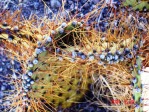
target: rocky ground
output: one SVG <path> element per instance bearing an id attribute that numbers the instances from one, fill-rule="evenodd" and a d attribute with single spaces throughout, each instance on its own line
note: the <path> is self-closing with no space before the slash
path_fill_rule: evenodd
<path id="1" fill-rule="evenodd" d="M 19 62 L 15 61 L 10 59 L 5 55 L 3 50 L 4 50 L 1 46 L 0 48 L 0 112 L 2 112 L 7 108 L 8 108 L 11 102 L 9 100 L 5 99 L 5 97 L 10 95 L 11 94 L 15 91 L 15 88 L 13 84 L 13 80 L 17 79 L 18 77 L 19 79 L 19 74 L 21 71 L 21 67 Z"/>
<path id="2" fill-rule="evenodd" d="M 51 18 L 52 13 L 56 14 L 59 10 L 61 10 L 62 3 L 61 0 L 4 0 L 0 1 L 0 7 L 1 7 L 0 11 L 5 10 L 10 10 L 12 13 L 17 10 L 22 10 L 22 13 L 25 18 L 29 18 L 31 15 L 35 14 L 39 16 L 40 17 L 46 16 L 49 18 Z M 12 102 L 10 102 L 4 99 L 5 96 L 10 94 L 12 93 L 7 91 L 12 91 L 16 88 L 9 82 L 11 82 L 10 79 L 14 79 L 17 77 L 19 77 L 19 74 L 18 74 L 21 70 L 20 64 L 17 61 L 11 60 L 4 54 L 3 49 L 4 48 L 0 47 L 0 112 L 4 112 L 5 108 Z M 101 1 L 99 0 L 65 0 L 65 13 L 71 14 L 75 15 L 76 13 L 78 17 L 82 17 L 94 9 L 96 9 L 100 8 L 95 5 Z M 97 105 L 90 105 L 90 103 L 80 103 L 66 110 L 68 112 L 107 112 L 107 110 L 97 107 Z M 105 19 L 107 18 L 109 14 L 107 13 L 108 9 L 104 7 L 102 15 L 99 15 L 99 17 L 98 21 Z M 105 23 L 100 23 L 103 31 L 105 30 Z M 114 3 L 118 3 L 118 1 L 116 0 L 115 1 Z M 59 112 L 62 112 L 60 109 Z"/>
<path id="3" fill-rule="evenodd" d="M 53 13 L 57 13 L 60 9 L 61 11 L 62 1 L 60 0 L 4 0 L 0 2 L 0 6 L 3 7 L 2 11 L 4 9 L 8 10 L 13 11 L 21 9 L 24 17 L 28 18 L 30 15 L 35 14 L 41 17 L 45 16 L 45 15 L 49 17 Z M 99 3 L 100 0 L 80 0 L 82 1 L 76 0 L 64 0 L 65 2 L 65 8 L 68 13 L 72 13 L 72 14 L 80 12 L 80 16 L 82 16 L 91 11 L 96 7 L 95 5 Z"/>

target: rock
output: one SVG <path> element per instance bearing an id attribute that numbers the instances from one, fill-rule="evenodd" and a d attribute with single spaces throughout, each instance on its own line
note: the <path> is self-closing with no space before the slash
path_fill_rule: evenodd
<path id="1" fill-rule="evenodd" d="M 40 4 L 38 3 L 40 2 L 34 2 L 33 5 L 35 9 L 38 9 Z"/>
<path id="2" fill-rule="evenodd" d="M 51 0 L 50 3 L 51 7 L 54 8 L 60 8 L 61 7 L 61 3 L 57 0 Z"/>
<path id="3" fill-rule="evenodd" d="M 100 2 L 100 0 L 92 0 L 93 3 L 96 4 Z"/>
<path id="4" fill-rule="evenodd" d="M 2 99 L 4 95 L 4 94 L 1 90 L 0 92 L 0 99 Z"/>
<path id="5" fill-rule="evenodd" d="M 6 89 L 6 88 L 3 84 L 1 87 L 1 91 L 5 91 Z"/>
<path id="6" fill-rule="evenodd" d="M 2 72 L 3 68 L 1 66 L 0 68 L 0 72 Z"/>

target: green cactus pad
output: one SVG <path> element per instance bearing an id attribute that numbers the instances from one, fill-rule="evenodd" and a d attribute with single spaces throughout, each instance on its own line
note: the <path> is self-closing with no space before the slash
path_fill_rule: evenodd
<path id="1" fill-rule="evenodd" d="M 139 108 L 137 107 L 135 108 L 135 112 L 142 112 L 142 107 L 143 109 L 142 105 L 142 101 L 141 103 L 140 101 L 142 94 L 142 87 L 141 83 L 142 85 L 141 80 L 141 73 L 140 75 L 142 65 L 142 61 L 140 57 L 137 57 L 136 61 L 137 67 L 135 68 L 134 69 L 132 73 L 133 75 L 137 80 L 137 81 L 138 82 L 134 83 L 134 87 L 135 91 L 133 92 L 135 104 L 138 104 L 136 105 L 140 107 Z"/>
<path id="2" fill-rule="evenodd" d="M 31 78 L 36 82 L 31 86 L 31 90 L 28 94 L 31 99 L 43 99 L 47 102 L 55 107 L 57 107 L 61 105 L 64 108 L 69 107 L 74 103 L 79 101 L 85 94 L 85 93 L 88 89 L 88 84 L 90 83 L 91 79 L 89 79 L 87 70 L 86 72 L 85 69 L 85 65 L 74 65 L 69 62 L 65 60 L 63 61 L 59 61 L 55 56 L 55 58 L 51 55 L 48 53 L 44 53 L 44 56 L 42 53 L 38 55 L 39 64 L 35 65 L 32 70 L 34 71 L 32 76 Z M 78 67 L 81 66 L 81 68 Z M 44 64 L 41 63 L 43 62 Z"/>
<path id="3" fill-rule="evenodd" d="M 149 1 L 145 0 L 139 0 L 141 1 L 135 0 L 127 0 L 122 4 L 125 6 L 132 6 L 134 10 L 144 11 L 145 7 L 148 12 L 149 8 Z"/>

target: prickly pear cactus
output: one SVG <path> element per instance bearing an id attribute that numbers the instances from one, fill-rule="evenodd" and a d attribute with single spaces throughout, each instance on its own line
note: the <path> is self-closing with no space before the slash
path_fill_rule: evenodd
<path id="1" fill-rule="evenodd" d="M 55 107 L 61 106 L 64 108 L 70 107 L 74 103 L 79 101 L 88 90 L 88 85 L 92 83 L 92 80 L 89 78 L 92 76 L 90 75 L 100 71 L 104 64 L 116 64 L 120 62 L 127 62 L 127 60 L 132 59 L 136 53 L 138 49 L 140 38 L 128 38 L 122 36 L 120 40 L 109 37 L 101 38 L 99 34 L 99 40 L 95 40 L 92 38 L 92 34 L 88 33 L 83 27 L 82 31 L 78 22 L 71 22 L 63 28 L 64 24 L 55 31 L 55 34 L 51 34 L 50 36 L 43 36 L 44 38 L 40 45 L 36 48 L 33 56 L 27 64 L 28 68 L 26 73 L 22 76 L 23 82 L 22 84 L 23 90 L 28 94 L 24 96 L 29 98 L 29 99 L 24 106 L 26 106 L 35 100 L 39 101 L 43 100 L 47 103 Z M 74 38 L 70 45 L 66 40 L 70 38 Z M 74 40 L 77 39 L 85 46 L 82 47 L 78 41 Z M 38 107 L 38 102 L 34 109 L 37 110 L 39 109 L 41 111 Z M 93 44 L 95 44 L 92 47 L 96 48 L 95 52 L 91 46 L 89 46 Z M 95 70 L 94 66 L 97 66 L 98 70 Z M 109 47 L 108 47 L 110 43 L 112 45 Z M 108 38 L 110 40 L 104 40 Z"/>
<path id="2" fill-rule="evenodd" d="M 68 41 L 64 41 L 67 43 L 60 43 L 60 41 L 62 42 L 68 32 L 72 33 L 75 28 L 78 29 L 73 23 L 71 23 L 66 26 L 58 27 L 54 34 L 51 34 L 51 36 L 43 36 L 44 40 L 40 42 L 40 43 L 33 54 L 33 55 L 27 64 L 27 72 L 23 75 L 22 76 L 22 88 L 25 94 L 24 97 L 29 99 L 31 100 L 25 100 L 23 106 L 25 107 L 29 106 L 30 103 L 32 105 L 26 109 L 29 111 L 34 111 L 32 110 L 41 111 L 46 111 L 43 105 L 39 105 L 42 107 L 38 109 L 38 106 L 41 102 L 41 100 L 45 101 L 48 104 L 57 109 L 60 105 L 63 109 L 64 108 L 70 107 L 73 103 L 78 102 L 85 95 L 88 90 L 88 86 L 91 82 L 91 80 L 88 69 L 86 69 L 87 66 L 83 64 L 77 64 L 73 63 L 65 57 L 63 55 L 63 51 L 61 50 L 65 49 L 64 45 L 62 44 L 66 44 L 69 45 Z M 33 103 L 36 99 L 37 103 Z M 69 36 L 65 38 L 72 38 Z M 30 108 L 30 107 L 34 107 L 35 108 Z M 60 39 L 62 40 L 57 40 Z M 55 48 L 58 47 L 60 48 Z"/>
<path id="3" fill-rule="evenodd" d="M 12 103 L 12 107 L 17 107 L 17 111 L 38 112 L 46 112 L 51 109 L 56 111 L 58 107 L 66 108 L 71 106 L 73 103 L 77 103 L 86 93 L 89 89 L 88 85 L 94 81 L 92 78 L 93 75 L 97 75 L 97 77 L 103 74 L 107 76 L 111 74 L 116 77 L 108 84 L 118 84 L 122 82 L 121 77 L 127 81 L 122 83 L 129 83 L 131 76 L 129 65 L 133 66 L 131 63 L 133 62 L 140 48 L 141 39 L 140 32 L 131 26 L 128 25 L 129 22 L 125 23 L 121 23 L 122 28 L 120 28 L 112 33 L 110 28 L 109 32 L 103 33 L 99 32 L 92 28 L 84 24 L 80 21 L 73 21 L 69 22 L 63 23 L 58 27 L 53 23 L 49 24 L 47 28 L 43 27 L 45 33 L 39 32 L 43 28 L 35 30 L 27 26 L 23 30 L 24 26 L 19 32 L 14 32 L 12 28 L 4 27 L 7 25 L 1 25 L 0 28 L 2 30 L 1 34 L 2 41 L 8 45 L 9 42 L 18 47 L 22 46 L 23 50 L 18 58 L 23 57 L 23 53 L 25 49 L 27 51 L 26 58 L 22 58 L 21 61 L 27 60 L 23 64 L 23 71 L 21 80 L 17 81 L 16 85 L 18 93 L 18 97 L 14 98 Z M 141 66 L 139 58 L 135 59 L 137 67 L 133 69 L 134 81 L 133 79 L 134 85 L 133 86 L 135 90 L 133 94 L 137 105 L 136 112 L 141 108 L 138 107 L 141 95 L 141 88 L 140 75 Z M 128 95 L 126 93 L 123 99 Z M 107 81 L 112 78 L 108 77 Z M 46 33 L 45 29 L 49 30 Z M 49 28 L 50 25 L 53 28 Z M 117 83 L 114 83 L 116 79 Z M 107 87 L 105 84 L 103 87 Z M 10 33 L 5 32 L 9 31 Z M 27 52 L 30 51 L 31 53 Z"/>
<path id="4" fill-rule="evenodd" d="M 144 11 L 148 11 L 149 9 L 149 1 L 147 0 L 124 0 L 126 1 L 122 4 L 125 6 L 132 6 L 134 10 Z"/>
<path id="5" fill-rule="evenodd" d="M 136 59 L 136 63 L 134 67 L 134 69 L 132 73 L 134 78 L 133 77 L 133 81 L 132 79 L 134 89 L 133 90 L 133 96 L 135 104 L 135 112 L 142 112 L 143 111 L 142 108 L 143 110 L 142 98 L 141 100 L 142 91 L 141 76 L 142 61 L 141 57 L 138 56 Z"/>

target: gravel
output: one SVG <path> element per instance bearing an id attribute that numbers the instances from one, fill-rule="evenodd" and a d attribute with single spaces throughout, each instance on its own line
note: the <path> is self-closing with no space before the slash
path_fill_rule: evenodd
<path id="1" fill-rule="evenodd" d="M 6 56 L 4 55 L 3 48 L 0 48 L 0 112 L 2 111 L 6 111 L 4 110 L 8 108 L 6 107 L 10 105 L 11 104 L 7 102 L 10 102 L 9 100 L 7 101 L 5 98 L 10 95 L 11 95 L 11 92 L 9 91 L 13 91 L 15 90 L 15 86 L 11 83 L 13 79 L 15 79 L 19 78 L 19 76 L 18 72 L 22 71 L 21 70 L 21 67 L 19 63 L 16 61 L 14 61 L 10 59 Z M 16 72 L 18 73 L 15 73 Z"/>
<path id="2" fill-rule="evenodd" d="M 51 18 L 52 13 L 57 14 L 59 10 L 60 11 L 61 11 L 62 1 L 60 0 L 28 0 L 2 0 L 4 1 L 0 1 L 1 11 L 5 9 L 6 10 L 11 10 L 9 11 L 13 12 L 20 9 L 22 10 L 22 13 L 25 18 L 28 18 L 31 17 L 29 16 L 34 14 L 40 16 L 38 17 L 48 16 L 46 17 Z M 64 4 L 65 10 L 66 12 L 70 14 L 77 14 L 78 12 L 78 15 L 84 15 L 96 8 L 95 5 L 101 0 L 80 0 L 82 1 L 76 0 L 65 0 L 65 6 Z M 64 14 L 63 16 L 65 16 Z M 44 5 L 45 4 L 47 5 Z"/>
<path id="3" fill-rule="evenodd" d="M 96 104 L 92 104 L 88 102 L 84 102 L 86 103 L 80 103 L 75 105 L 68 109 L 64 110 L 64 112 L 111 112 L 101 107 L 98 107 Z"/>

